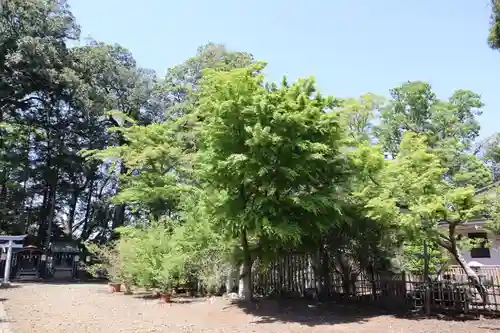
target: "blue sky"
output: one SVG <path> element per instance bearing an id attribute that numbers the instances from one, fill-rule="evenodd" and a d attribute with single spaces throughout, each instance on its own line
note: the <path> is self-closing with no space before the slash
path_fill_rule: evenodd
<path id="1" fill-rule="evenodd" d="M 456 89 L 468 89 L 481 94 L 486 105 L 482 119 L 482 137 L 500 130 L 498 111 L 500 104 L 500 53 L 489 49 L 486 42 L 490 11 L 489 0 L 313 0 L 306 1 L 290 0 L 254 0 L 250 1 L 208 0 L 169 1 L 165 0 L 69 0 L 73 12 L 82 27 L 82 36 L 119 44 L 130 49 L 141 66 L 155 69 L 161 77 L 168 68 L 194 55 L 198 46 L 210 41 L 226 44 L 230 49 L 251 52 L 257 59 L 268 61 L 268 79 L 276 80 L 285 75 L 294 78 L 315 75 L 322 91 L 340 97 L 348 97 L 370 92 L 388 96 L 388 90 L 407 80 L 422 80 L 431 83 L 439 98 L 446 98 Z"/>

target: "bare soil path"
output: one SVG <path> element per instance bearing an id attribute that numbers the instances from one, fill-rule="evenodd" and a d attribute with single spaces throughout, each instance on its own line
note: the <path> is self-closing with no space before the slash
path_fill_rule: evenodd
<path id="1" fill-rule="evenodd" d="M 304 301 L 298 302 L 279 303 L 270 301 L 261 302 L 257 308 L 244 309 L 232 304 L 227 300 L 218 297 L 212 304 L 204 299 L 188 300 L 170 305 L 139 295 L 110 294 L 106 286 L 97 284 L 21 284 L 9 289 L 0 289 L 0 306 L 5 307 L 8 318 L 0 320 L 7 320 L 13 333 L 154 333 L 196 333 L 207 332 L 236 333 L 240 332 L 269 333 L 324 332 L 347 333 L 359 332 L 363 333 L 475 333 L 500 332 L 500 320 L 451 321 L 431 319 L 418 320 L 397 318 L 393 316 L 368 314 L 362 310 L 348 309 L 340 306 L 321 309 Z"/>

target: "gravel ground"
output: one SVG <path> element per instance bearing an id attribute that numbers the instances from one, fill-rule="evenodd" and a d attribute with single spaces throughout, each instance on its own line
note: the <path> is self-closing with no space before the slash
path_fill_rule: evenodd
<path id="1" fill-rule="evenodd" d="M 396 318 L 388 315 L 370 315 L 361 310 L 356 311 L 342 307 L 319 309 L 303 301 L 291 303 L 262 302 L 245 310 L 222 298 L 218 298 L 211 302 L 204 299 L 186 300 L 181 304 L 181 299 L 170 305 L 139 295 L 110 294 L 106 285 L 90 284 L 22 284 L 9 289 L 0 290 L 0 297 L 5 307 L 13 333 L 151 333 L 155 332 L 176 333 L 193 333 L 210 332 L 233 333 L 243 332 L 266 333 L 325 332 L 348 333 L 358 332 L 373 333 L 394 333 L 398 332 L 415 333 L 449 332 L 458 333 L 473 333 L 500 332 L 500 320 L 453 321 L 430 319 L 421 320 Z"/>

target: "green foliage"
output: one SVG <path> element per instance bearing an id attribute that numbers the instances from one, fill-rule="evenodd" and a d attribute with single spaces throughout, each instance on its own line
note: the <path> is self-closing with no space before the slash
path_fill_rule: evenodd
<path id="1" fill-rule="evenodd" d="M 392 98 L 382 110 L 380 116 L 381 122 L 375 129 L 376 134 L 385 151 L 393 156 L 397 155 L 404 133 L 408 131 L 425 135 L 429 146 L 435 148 L 440 151 L 444 158 L 453 158 L 456 152 L 462 152 L 470 149 L 473 142 L 479 134 L 479 123 L 476 117 L 482 114 L 481 109 L 483 105 L 478 94 L 465 90 L 457 90 L 447 101 L 439 100 L 434 93 L 430 85 L 419 81 L 406 83 L 390 91 Z"/>
<path id="2" fill-rule="evenodd" d="M 496 0 L 491 0 L 492 11 L 490 23 L 490 28 L 489 32 L 488 41 L 489 46 L 493 49 L 500 49 L 500 1 Z"/>
<path id="3" fill-rule="evenodd" d="M 234 243 L 224 240 L 221 235 L 214 230 L 214 224 L 207 212 L 208 201 L 204 200 L 201 193 L 195 192 L 190 197 L 186 196 L 183 204 L 185 212 L 182 217 L 182 225 L 170 220 L 165 220 L 142 227 L 124 227 L 117 230 L 120 235 L 116 248 L 124 262 L 122 274 L 135 284 L 145 288 L 158 288 L 164 291 L 168 291 L 173 287 L 193 279 L 197 279 L 204 285 L 207 290 L 214 290 L 222 284 L 230 269 L 234 247 Z"/>
<path id="4" fill-rule="evenodd" d="M 217 228 L 217 217 L 211 214 L 211 208 L 213 201 L 218 199 L 219 194 L 200 191 L 198 190 L 185 197 L 183 204 L 183 214 L 182 218 L 183 222 L 175 231 L 172 238 L 176 252 L 185 258 L 186 273 L 200 281 L 206 290 L 213 291 L 222 285 L 237 260 L 235 256 L 236 243 L 219 232 Z"/>
<path id="5" fill-rule="evenodd" d="M 126 227 L 118 230 L 121 236 L 119 242 L 122 246 L 126 246 L 127 260 L 125 263 L 126 270 L 131 276 L 133 280 L 138 286 L 148 288 L 158 288 L 163 291 L 169 291 L 173 286 L 184 282 L 185 274 L 185 256 L 176 250 L 172 241 L 172 235 L 168 226 L 169 221 L 162 221 L 143 228 Z"/>
<path id="6" fill-rule="evenodd" d="M 471 243 L 458 237 L 457 228 L 473 218 L 489 216 L 489 228 L 498 232 L 500 206 L 497 196 L 478 196 L 476 191 L 499 179 L 499 136 L 493 135 L 473 149 L 480 130 L 478 119 L 483 105 L 479 95 L 467 90 L 457 90 L 448 99 L 439 99 L 426 82 L 407 82 L 391 90 L 389 99 L 367 93 L 357 98 L 334 99 L 320 94 L 313 78 L 275 84 L 266 83 L 262 73 L 266 66 L 245 52 L 232 52 L 222 45 L 211 43 L 201 46 L 193 57 L 169 69 L 162 80 L 151 70 L 138 67 L 131 53 L 122 46 L 93 41 L 80 46 L 68 47 L 79 38 L 79 28 L 65 1 L 59 0 L 5 0 L 0 15 L 0 233 L 31 234 L 34 244 L 45 245 L 55 238 L 90 240 L 89 248 L 99 261 L 87 268 L 92 274 L 104 273 L 110 280 L 165 290 L 183 281 L 197 279 L 209 290 L 217 289 L 234 266 L 243 262 L 248 270 L 255 259 L 265 264 L 291 250 L 315 252 L 319 247 L 325 250 L 345 277 L 355 271 L 388 268 L 387 262 L 402 247 L 406 252 L 408 269 L 417 270 L 422 263 L 411 255 L 421 249 L 423 240 L 452 252 Z M 490 45 L 496 49 L 498 5 L 494 0 Z"/>
<path id="7" fill-rule="evenodd" d="M 127 172 L 120 175 L 121 191 L 113 198 L 114 202 L 120 204 L 127 203 L 132 210 L 145 212 L 158 218 L 164 215 L 171 215 L 176 212 L 183 193 L 189 188 L 190 156 L 183 151 L 174 128 L 170 123 L 155 123 L 147 126 L 133 125 L 129 127 L 121 127 L 114 129 L 120 132 L 127 144 L 119 146 L 110 147 L 104 150 L 87 152 L 85 156 L 92 156 L 101 160 L 121 160 Z"/>
<path id="8" fill-rule="evenodd" d="M 212 69 L 220 71 L 229 71 L 236 68 L 245 68 L 251 65 L 254 61 L 251 54 L 244 52 L 231 52 L 222 44 L 209 43 L 199 47 L 195 56 L 190 58 L 183 63 L 169 69 L 164 80 L 156 87 L 156 94 L 165 105 L 166 109 L 165 119 L 172 121 L 181 119 L 181 128 L 185 129 L 190 127 L 190 121 L 186 121 L 189 115 L 194 111 L 197 101 L 197 95 L 192 93 L 198 91 L 203 75 L 203 69 Z M 190 134 L 183 131 L 188 138 Z"/>
<path id="9" fill-rule="evenodd" d="M 345 128 L 347 133 L 348 145 L 355 145 L 361 142 L 370 142 L 373 134 L 373 121 L 380 110 L 384 106 L 385 102 L 384 98 L 370 93 L 362 95 L 359 99 L 349 98 L 342 101 L 342 106 L 340 109 L 340 114 L 342 122 L 342 127 Z"/>
<path id="10" fill-rule="evenodd" d="M 220 212 L 224 217 L 221 229 L 237 238 L 244 231 L 263 239 L 299 240 L 303 233 L 319 232 L 331 223 L 332 217 L 338 210 L 338 187 L 345 177 L 343 167 L 346 158 L 339 152 L 342 133 L 336 111 L 325 112 L 338 104 L 332 97 L 323 97 L 317 92 L 312 79 L 303 79 L 289 86 L 285 80 L 282 86 L 264 85 L 262 75 L 257 74 L 264 66 L 260 64 L 249 68 L 228 72 L 206 71 L 200 93 L 201 98 L 198 115 L 203 121 L 200 132 L 204 149 L 198 158 L 201 164 L 200 178 L 207 180 L 207 185 L 221 191 L 225 196 L 219 204 Z"/>
<path id="11" fill-rule="evenodd" d="M 425 259 L 424 252 L 425 254 L 423 240 L 421 239 L 411 242 L 406 242 L 403 246 L 402 256 L 401 256 L 399 265 L 402 270 L 412 273 L 421 275 L 424 274 Z M 428 253 L 429 275 L 437 275 L 445 270 L 450 262 L 450 257 L 442 247 L 434 243 L 428 244 Z"/>
<path id="12" fill-rule="evenodd" d="M 491 200 L 476 195 L 476 191 L 492 181 L 492 168 L 476 155 L 469 153 L 479 133 L 479 124 L 477 118 L 481 113 L 482 104 L 479 95 L 465 90 L 458 90 L 446 101 L 438 100 L 429 85 L 421 82 L 409 82 L 391 91 L 392 99 L 382 110 L 380 123 L 375 129 L 375 133 L 381 145 L 395 159 L 382 162 L 372 147 L 359 147 L 353 154 L 357 159 L 362 171 L 371 181 L 357 191 L 359 200 L 365 200 L 370 216 L 380 221 L 393 221 L 406 235 L 410 248 L 421 246 L 423 238 L 431 244 L 438 244 L 464 265 L 464 261 L 457 256 L 458 247 L 465 247 L 456 229 L 471 219 L 482 218 L 491 206 Z M 361 166 L 364 160 L 372 166 Z"/>
<path id="13" fill-rule="evenodd" d="M 97 244 L 87 243 L 86 247 L 91 257 L 91 263 L 86 265 L 85 268 L 88 273 L 97 278 L 104 277 L 114 283 L 122 283 L 124 276 L 124 262 L 121 256 L 123 252 L 118 249 L 114 244 L 109 244 L 104 246 L 100 246 Z"/>
<path id="14" fill-rule="evenodd" d="M 490 170 L 491 170 L 492 174 L 493 181 L 496 182 L 500 180 L 500 133 L 496 133 L 492 135 L 477 143 L 474 148 L 474 155 L 481 159 Z"/>
<path id="15" fill-rule="evenodd" d="M 383 218 L 398 221 L 401 227 L 414 237 L 422 232 L 428 237 L 439 238 L 438 223 L 442 221 L 455 227 L 477 216 L 484 210 L 483 202 L 475 197 L 475 190 L 471 187 L 456 187 L 446 179 L 447 170 L 442 164 L 439 156 L 428 147 L 425 137 L 412 133 L 407 133 L 404 137 L 395 160 L 387 162 L 387 166 L 380 171 L 377 183 L 367 186 L 360 195 L 370 197 L 366 205 L 372 209 L 371 216 L 378 219 Z M 401 206 L 406 208 L 403 212 Z"/>
<path id="16" fill-rule="evenodd" d="M 485 227 L 496 234 L 500 234 L 500 189 L 497 182 L 495 183 L 489 187 L 485 188 L 479 195 L 483 201 L 485 208 L 485 215 L 488 219 Z"/>
<path id="17" fill-rule="evenodd" d="M 490 173 L 482 161 L 466 152 L 477 132 L 476 116 L 481 105 L 476 94 L 459 90 L 446 102 L 438 101 L 427 84 L 409 83 L 393 91 L 393 99 L 388 104 L 375 95 L 364 95 L 358 100 L 348 99 L 341 102 L 317 94 L 313 80 L 300 80 L 290 86 L 285 80 L 281 87 L 265 84 L 262 75 L 263 63 L 251 67 L 227 71 L 204 70 L 200 88 L 193 97 L 196 101 L 195 113 L 178 117 L 176 122 L 147 125 L 134 125 L 117 128 L 128 143 L 96 154 L 101 159 L 120 158 L 131 172 L 122 176 L 123 189 L 114 199 L 144 209 L 158 217 L 169 213 L 171 203 L 177 213 L 175 226 L 147 227 L 135 235 L 138 257 L 135 261 L 135 280 L 141 285 L 158 286 L 166 281 L 197 278 L 210 290 L 221 286 L 234 264 L 253 258 L 270 261 L 281 251 L 292 248 L 316 246 L 323 243 L 322 235 L 331 235 L 326 244 L 333 259 L 346 275 L 371 267 L 385 268 L 400 246 L 404 249 L 402 268 L 415 272 L 423 268 L 423 259 L 415 257 L 426 238 L 431 244 L 431 274 L 448 260 L 447 255 L 433 247 L 437 243 L 451 250 L 456 243 L 465 248 L 455 232 L 456 227 L 484 212 L 485 202 L 476 198 L 474 188 L 489 181 Z M 195 154 L 179 140 L 179 122 L 198 118 L 196 125 L 190 127 L 197 142 Z M 377 127 L 371 124 L 377 109 L 382 111 L 382 121 Z M 446 236 L 439 225 L 444 222 L 452 226 L 452 232 Z M 384 147 L 395 156 L 395 160 L 384 160 Z M 373 135 L 378 136 L 381 146 L 372 144 Z M 162 243 L 162 251 L 151 244 Z M 173 262 L 166 267 L 157 263 Z M 401 137 L 390 134 L 400 132 Z"/>

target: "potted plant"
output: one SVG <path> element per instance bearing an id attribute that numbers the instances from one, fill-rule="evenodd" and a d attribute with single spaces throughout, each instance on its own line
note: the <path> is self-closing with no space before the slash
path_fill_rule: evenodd
<path id="1" fill-rule="evenodd" d="M 106 266 L 106 278 L 107 276 L 109 283 L 108 283 L 111 292 L 120 292 L 123 280 L 123 277 L 121 273 L 121 266 L 118 261 L 116 257 L 109 257 L 110 260 Z"/>
<path id="2" fill-rule="evenodd" d="M 124 255 L 124 250 L 123 252 L 119 247 L 118 251 L 119 257 L 117 270 L 118 276 L 118 280 L 122 283 L 125 288 L 125 294 L 132 294 L 132 288 L 136 283 L 138 276 L 137 272 L 135 269 L 136 264 L 134 258 Z"/>
<path id="3" fill-rule="evenodd" d="M 88 244 L 87 248 L 96 261 L 86 264 L 85 268 L 93 277 L 100 278 L 104 277 L 108 279 L 109 283 L 108 284 L 111 292 L 120 292 L 123 279 L 121 260 L 116 250 L 113 245 L 110 245 L 101 247 L 96 244 Z"/>
<path id="4" fill-rule="evenodd" d="M 163 269 L 158 275 L 156 279 L 156 284 L 158 285 L 159 289 L 159 296 L 161 300 L 167 303 L 170 303 L 172 294 L 172 277 L 168 269 Z"/>
<path id="5" fill-rule="evenodd" d="M 169 284 L 165 284 L 164 286 L 160 286 L 159 296 L 161 300 L 167 303 L 170 303 L 171 301 L 172 292 L 171 285 Z"/>
<path id="6" fill-rule="evenodd" d="M 133 292 L 132 287 L 134 284 L 134 279 L 132 275 L 128 274 L 123 274 L 123 279 L 122 277 L 123 284 L 125 288 L 125 294 L 132 294 Z"/>
<path id="7" fill-rule="evenodd" d="M 112 293 L 116 292 L 120 292 L 121 290 L 121 286 L 122 284 L 116 280 L 113 280 L 108 283 L 108 284 Z"/>
<path id="8" fill-rule="evenodd" d="M 120 262 L 119 257 L 112 247 L 107 255 L 106 276 L 109 282 L 108 284 L 112 293 L 121 291 L 122 282 L 124 281 L 123 276 L 121 261 Z"/>

